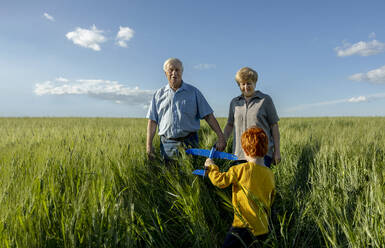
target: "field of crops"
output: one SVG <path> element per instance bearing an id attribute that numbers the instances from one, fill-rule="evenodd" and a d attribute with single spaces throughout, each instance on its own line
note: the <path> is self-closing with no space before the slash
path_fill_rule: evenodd
<path id="1" fill-rule="evenodd" d="M 145 158 L 146 119 L 62 118 L 0 118 L 0 247 L 220 247 L 226 233 L 232 222 L 231 189 L 221 190 L 214 188 L 209 181 L 192 175 L 191 170 L 202 167 L 204 159 L 195 159 L 183 155 L 178 161 L 178 166 L 165 167 L 159 160 L 149 161 Z M 385 247 L 385 118 L 347 118 L 283 118 L 280 122 L 282 162 L 273 168 L 276 180 L 277 192 L 271 215 L 271 232 L 265 247 Z M 215 134 L 203 123 L 200 134 L 202 148 L 209 148 L 215 141 Z M 225 170 L 229 167 L 229 163 L 219 161 L 219 166 Z M 155 146 L 158 151 L 160 141 L 155 137 Z M 225 124 L 226 119 L 219 119 L 221 126 Z M 228 144 L 227 151 L 231 150 Z"/>

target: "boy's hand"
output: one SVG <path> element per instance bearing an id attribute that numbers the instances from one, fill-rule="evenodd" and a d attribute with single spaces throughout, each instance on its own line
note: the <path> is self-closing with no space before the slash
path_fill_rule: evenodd
<path id="1" fill-rule="evenodd" d="M 210 165 L 214 165 L 214 161 L 212 159 L 208 158 L 207 158 L 205 162 L 205 167 L 209 167 Z"/>
<path id="2" fill-rule="evenodd" d="M 210 168 L 209 166 L 212 165 L 214 165 L 214 161 L 212 159 L 208 158 L 207 158 L 205 162 L 205 176 L 207 176 Z"/>

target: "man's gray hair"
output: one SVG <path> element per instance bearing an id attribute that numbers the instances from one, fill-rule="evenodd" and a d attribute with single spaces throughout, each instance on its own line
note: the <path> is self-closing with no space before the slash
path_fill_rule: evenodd
<path id="1" fill-rule="evenodd" d="M 181 65 L 182 73 L 184 69 L 183 67 L 183 63 L 177 58 L 170 58 L 168 59 L 164 62 L 163 69 L 165 71 L 167 70 L 168 64 L 173 63 L 177 63 Z"/>

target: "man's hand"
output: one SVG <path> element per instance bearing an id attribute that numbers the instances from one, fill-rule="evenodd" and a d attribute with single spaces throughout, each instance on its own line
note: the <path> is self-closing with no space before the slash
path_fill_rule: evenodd
<path id="1" fill-rule="evenodd" d="M 223 135 L 220 135 L 218 140 L 216 144 L 216 150 L 221 151 L 223 151 L 226 147 L 226 143 L 225 139 Z"/>
<path id="2" fill-rule="evenodd" d="M 146 152 L 148 157 L 148 159 L 152 160 L 156 158 L 154 151 L 152 143 L 156 131 L 157 123 L 154 121 L 149 119 L 148 121 L 147 130 L 146 148 Z"/>
<path id="3" fill-rule="evenodd" d="M 149 160 L 153 160 L 157 157 L 156 156 L 154 152 L 154 150 L 152 146 L 148 147 L 146 149 L 147 156 Z"/>

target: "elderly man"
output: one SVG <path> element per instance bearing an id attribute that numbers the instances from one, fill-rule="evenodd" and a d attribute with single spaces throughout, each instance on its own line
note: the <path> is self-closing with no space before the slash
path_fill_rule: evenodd
<path id="1" fill-rule="evenodd" d="M 147 115 L 148 119 L 146 152 L 150 159 L 154 158 L 153 139 L 158 125 L 160 140 L 160 150 L 163 157 L 166 162 L 171 160 L 177 153 L 179 146 L 190 147 L 198 147 L 198 137 L 197 132 L 200 127 L 200 119 L 205 119 L 211 128 L 217 135 L 218 138 L 216 148 L 221 151 L 225 148 L 226 144 L 222 131 L 216 119 L 213 114 L 213 111 L 199 90 L 193 86 L 182 81 L 183 67 L 182 62 L 176 58 L 171 58 L 165 61 L 163 68 L 169 83 L 167 85 L 156 91 L 152 99 Z"/>

